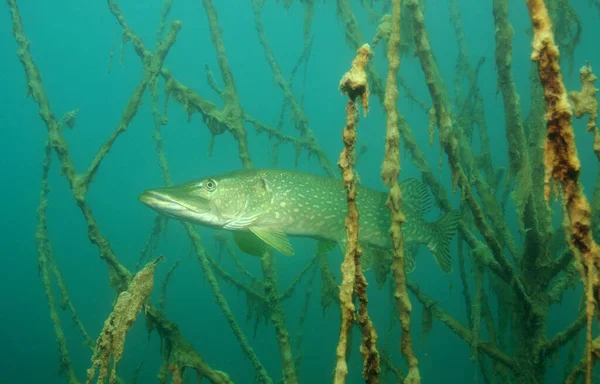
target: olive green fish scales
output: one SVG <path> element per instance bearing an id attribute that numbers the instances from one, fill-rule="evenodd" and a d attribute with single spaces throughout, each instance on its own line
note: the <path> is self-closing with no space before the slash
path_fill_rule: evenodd
<path id="1" fill-rule="evenodd" d="M 341 180 L 301 172 L 282 170 L 257 169 L 251 170 L 242 170 L 205 178 L 174 187 L 150 190 L 139 196 L 142 201 L 158 211 L 170 216 L 204 225 L 233 231 L 240 246 L 241 232 L 250 232 L 286 255 L 293 253 L 286 236 L 314 238 L 320 240 L 340 242 L 345 239 L 344 219 L 347 213 L 346 193 Z M 425 244 L 432 252 L 440 268 L 448 274 L 452 269 L 448 244 L 454 234 L 459 217 L 456 210 L 434 223 L 425 222 L 422 217 L 430 206 L 427 188 L 415 178 L 402 181 L 403 211 L 407 219 L 402 228 L 405 244 Z M 388 249 L 392 246 L 389 234 L 390 213 L 386 205 L 387 193 L 359 186 L 357 192 L 357 205 L 359 212 L 359 243 L 364 246 Z M 242 246 L 242 250 L 252 253 L 250 248 Z"/>

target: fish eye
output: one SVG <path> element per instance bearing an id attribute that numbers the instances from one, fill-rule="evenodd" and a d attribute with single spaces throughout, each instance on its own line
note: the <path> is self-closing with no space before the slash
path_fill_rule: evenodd
<path id="1" fill-rule="evenodd" d="M 206 189 L 211 192 L 215 190 L 216 188 L 216 183 L 214 180 L 210 179 L 203 183 L 205 188 Z"/>

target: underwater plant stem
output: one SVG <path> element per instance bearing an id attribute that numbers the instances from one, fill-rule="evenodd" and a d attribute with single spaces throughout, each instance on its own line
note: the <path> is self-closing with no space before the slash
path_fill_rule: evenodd
<path id="1" fill-rule="evenodd" d="M 356 209 L 355 202 L 356 187 L 352 188 L 354 184 L 350 182 L 348 186 L 347 196 L 348 204 L 348 214 L 345 221 L 347 236 L 347 240 L 345 257 L 341 265 L 342 277 L 342 282 L 339 290 L 342 319 L 339 341 L 336 351 L 337 361 L 336 366 L 334 384 L 344 384 L 348 371 L 346 359 L 346 354 L 348 346 L 348 342 L 347 338 L 352 324 L 355 319 L 355 307 L 353 301 L 353 289 L 354 285 L 356 264 L 354 260 L 356 253 L 360 258 L 360 249 L 357 243 L 358 236 L 356 232 L 358 225 L 358 213 Z M 344 131 L 345 139 L 356 132 L 353 132 L 355 123 L 354 119 L 355 107 L 353 100 L 348 100 L 346 108 L 347 114 L 347 122 Z M 340 158 L 350 158 L 350 154 L 346 155 L 347 147 L 345 147 Z M 351 181 L 354 177 L 351 169 L 348 176 Z M 346 134 L 347 130 L 352 132 Z M 345 185 L 348 182 L 344 180 Z M 354 222 L 354 226 L 350 223 Z"/>
<path id="2" fill-rule="evenodd" d="M 593 238 L 590 219 L 591 213 L 590 205 L 582 190 L 579 180 L 581 165 L 578 156 L 571 119 L 572 114 L 563 80 L 559 62 L 559 52 L 554 40 L 552 25 L 545 3 L 541 0 L 526 0 L 534 31 L 531 60 L 538 63 L 539 77 L 544 89 L 544 98 L 546 103 L 547 133 L 544 149 L 545 171 L 545 183 L 544 194 L 547 202 L 551 194 L 551 183 L 557 179 L 561 185 L 563 206 L 570 222 L 568 241 L 579 264 L 579 268 L 585 288 L 587 323 L 587 345 L 586 356 L 587 362 L 586 383 L 591 383 L 592 367 L 592 323 L 597 303 L 600 299 L 600 261 L 599 248 Z"/>
<path id="3" fill-rule="evenodd" d="M 589 371 L 590 357 L 586 356 L 574 367 L 569 375 L 565 380 L 565 384 L 574 384 L 579 383 L 578 377 L 586 373 L 586 377 Z M 589 343 L 589 346 L 591 358 L 592 363 L 600 359 L 600 337 L 597 337 Z"/>
<path id="4" fill-rule="evenodd" d="M 495 60 L 498 73 L 498 88 L 502 93 L 504 109 L 505 130 L 508 147 L 508 154 L 510 169 L 510 175 L 515 181 L 514 195 L 519 217 L 520 230 L 525 233 L 526 221 L 539 221 L 538 217 L 525 218 L 525 206 L 532 199 L 531 188 L 531 167 L 523 125 L 520 102 L 512 72 L 512 40 L 514 32 L 509 20 L 509 2 L 505 0 L 493 0 L 493 13 L 495 25 Z M 526 256 L 535 257 L 532 253 Z M 542 228 L 532 228 L 536 231 Z"/>
<path id="5" fill-rule="evenodd" d="M 154 274 L 156 266 L 165 257 L 161 256 L 154 261 L 149 263 L 139 272 L 134 276 L 126 290 L 120 293 L 111 313 L 106 320 L 103 328 L 97 340 L 92 360 L 92 365 L 87 372 L 87 384 L 91 383 L 98 367 L 98 384 L 104 383 L 107 376 L 109 384 L 116 384 L 116 364 L 121 360 L 124 349 L 125 337 L 135 322 L 139 313 L 146 304 L 153 289 L 154 283 Z M 112 367 L 109 374 L 109 367 L 112 359 Z"/>
<path id="6" fill-rule="evenodd" d="M 172 186 L 172 181 L 168 161 L 164 149 L 164 144 L 162 136 L 162 127 L 164 123 L 159 109 L 158 100 L 157 84 L 158 84 L 156 76 L 153 80 L 149 87 L 149 90 L 152 103 L 151 107 L 152 117 L 153 115 L 154 130 L 152 136 L 155 146 L 155 150 L 158 156 L 158 163 L 162 173 L 163 182 L 165 186 Z M 159 220 L 159 231 L 164 226 L 166 226 L 166 220 Z"/>
<path id="7" fill-rule="evenodd" d="M 207 14 L 212 40 L 215 47 L 224 84 L 223 97 L 225 104 L 223 111 L 217 115 L 219 123 L 224 124 L 231 132 L 238 143 L 239 156 L 243 167 L 247 169 L 253 167 L 251 159 L 248 151 L 247 136 L 242 119 L 244 114 L 239 101 L 232 73 L 228 61 L 216 12 L 211 0 L 204 0 L 203 4 Z M 191 226 L 186 225 L 186 229 L 193 242 L 204 270 L 210 282 L 217 299 L 242 347 L 253 363 L 257 371 L 257 377 L 266 383 L 272 383 L 271 379 L 253 351 L 231 312 L 226 300 L 222 295 L 210 267 L 210 260 L 204 252 L 200 240 Z M 289 334 L 285 326 L 283 311 L 278 295 L 266 299 L 270 307 L 271 319 L 275 325 L 284 367 L 284 375 L 289 383 L 297 382 L 289 338 Z M 276 276 L 274 266 L 270 266 L 271 270 L 264 270 L 267 264 L 262 263 L 263 273 L 265 277 L 265 286 L 276 287 Z M 168 75 L 167 93 L 173 92 L 172 87 L 178 85 L 188 91 L 190 90 L 180 84 L 175 84 L 168 71 L 163 71 L 163 76 Z M 187 97 L 191 92 L 183 92 Z M 209 121 L 213 118 L 209 116 Z M 271 278 L 275 280 L 267 280 Z"/>
<path id="8" fill-rule="evenodd" d="M 385 147 L 385 153 L 380 174 L 385 185 L 389 186 L 390 190 L 386 204 L 391 214 L 391 220 L 389 232 L 393 246 L 393 263 L 392 268 L 395 279 L 395 288 L 394 297 L 396 301 L 402 331 L 400 349 L 406 360 L 408 367 L 408 374 L 403 382 L 407 384 L 420 384 L 420 376 L 418 366 L 418 360 L 413 352 L 411 332 L 411 317 L 412 305 L 406 287 L 404 244 L 401 228 L 406 219 L 402 211 L 402 197 L 398 179 L 401 170 L 400 161 L 400 136 L 398 128 L 398 116 L 396 104 L 398 99 L 397 74 L 400 63 L 399 55 L 400 31 L 401 0 L 392 0 L 392 11 L 391 32 L 388 43 L 388 73 L 385 93 L 384 106 L 387 116 Z"/>
<path id="9" fill-rule="evenodd" d="M 344 28 L 344 36 L 346 40 L 346 44 L 354 51 L 358 50 L 361 46 L 362 42 L 367 41 L 363 36 L 361 31 L 359 22 L 357 20 L 349 0 L 336 0 L 337 14 Z M 370 92 L 376 95 L 383 105 L 385 89 L 384 83 L 376 70 L 374 62 L 369 62 L 366 67 L 366 71 L 370 84 Z"/>
<path id="10" fill-rule="evenodd" d="M 309 152 L 316 155 L 320 165 L 330 177 L 334 177 L 334 172 L 326 153 L 319 147 L 313 132 L 309 127 L 307 117 L 293 94 L 292 90 L 275 58 L 265 33 L 261 15 L 262 2 L 255 0 L 251 0 L 256 28 L 260 42 L 264 50 L 266 60 L 272 71 L 274 82 L 278 84 L 284 95 L 285 100 L 290 106 L 292 118 L 295 127 L 300 133 L 301 138 L 306 141 L 310 147 Z"/>
<path id="11" fill-rule="evenodd" d="M 265 297 L 269 308 L 270 319 L 274 326 L 282 361 L 283 381 L 286 384 L 297 384 L 298 380 L 296 372 L 296 368 L 292 352 L 289 332 L 285 325 L 285 318 L 282 306 L 279 299 L 279 293 L 277 287 L 277 279 L 276 270 L 274 264 L 274 258 L 271 252 L 268 252 L 261 257 L 261 265 L 264 276 Z"/>
<path id="12" fill-rule="evenodd" d="M 446 312 L 440 308 L 436 301 L 432 299 L 423 293 L 418 285 L 408 280 L 407 286 L 411 291 L 418 301 L 431 310 L 433 316 L 437 318 L 449 328 L 454 333 L 464 340 L 470 345 L 473 345 L 474 336 L 470 330 L 451 316 Z M 494 360 L 514 371 L 518 368 L 517 363 L 509 356 L 497 348 L 494 342 L 486 342 L 480 341 L 477 345 L 477 349 L 487 355 Z"/>
<path id="13" fill-rule="evenodd" d="M 119 135 L 126 131 L 142 103 L 142 98 L 148 86 L 154 84 L 161 70 L 164 61 L 170 49 L 176 41 L 177 34 L 181 28 L 181 21 L 174 21 L 166 37 L 144 68 L 144 76 L 134 91 L 128 102 L 119 124 L 117 128 L 100 148 L 98 152 L 92 161 L 86 173 L 80 182 L 82 187 L 87 189 L 88 185 L 92 182 L 95 175 L 101 163 L 112 147 Z"/>
<path id="14" fill-rule="evenodd" d="M 457 255 L 458 253 L 459 274 L 462 284 L 462 292 L 464 299 L 467 318 L 469 322 L 469 326 L 472 330 L 473 326 L 472 319 L 472 301 L 467 278 L 466 273 L 464 249 L 462 236 L 459 236 L 458 241 L 458 248 Z M 464 212 L 465 208 L 465 204 L 461 204 L 461 211 Z M 475 260 L 471 257 L 471 263 Z"/>
<path id="15" fill-rule="evenodd" d="M 308 319 L 308 314 L 310 301 L 313 291 L 313 284 L 319 270 L 315 263 L 309 276 L 306 285 L 306 291 L 300 313 L 295 344 L 296 346 L 296 355 L 294 360 L 296 371 L 299 371 L 303 358 L 303 347 L 302 349 L 304 334 L 304 328 L 307 317 Z M 317 252 L 316 256 L 316 260 L 319 261 L 319 255 Z"/>
<path id="16" fill-rule="evenodd" d="M 247 298 L 255 301 L 261 305 L 264 305 L 266 302 L 264 295 L 258 291 L 257 292 L 257 287 L 254 287 L 250 284 L 248 284 L 237 279 L 228 272 L 219 263 L 219 262 L 209 255 L 207 254 L 208 261 L 213 269 L 216 276 L 217 276 L 224 281 L 231 284 L 237 289 L 241 290 L 246 294 Z"/>
<path id="17" fill-rule="evenodd" d="M 247 134 L 242 121 L 243 111 L 238 96 L 233 75 L 229 66 L 229 62 L 226 53 L 225 47 L 223 42 L 221 29 L 218 22 L 218 17 L 211 0 L 203 0 L 204 6 L 208 20 L 209 27 L 213 44 L 216 50 L 219 65 L 224 85 L 223 99 L 225 104 L 222 112 L 224 116 L 225 123 L 238 144 L 238 154 L 244 168 L 253 168 L 252 163 L 248 147 Z"/>
<path id="18" fill-rule="evenodd" d="M 548 206 L 543 204 L 541 195 L 535 193 L 543 188 L 543 178 L 533 176 L 532 157 L 537 162 L 541 162 L 542 158 L 541 153 L 529 150 L 524 128 L 519 95 L 513 78 L 512 55 L 512 47 L 513 29 L 509 17 L 509 0 L 493 0 L 493 14 L 496 27 L 495 32 L 496 47 L 495 52 L 498 77 L 498 88 L 502 93 L 504 110 L 505 130 L 508 148 L 509 170 L 509 177 L 514 181 L 514 187 L 511 195 L 514 202 L 518 220 L 519 229 L 524 239 L 524 250 L 521 259 L 517 261 L 520 268 L 520 274 L 529 292 L 533 293 L 553 279 L 557 274 L 565 269 L 566 265 L 552 263 L 550 268 L 540 268 L 555 250 L 548 246 L 546 241 L 552 234 L 552 212 Z M 539 329 L 543 328 L 544 319 L 540 318 Z M 551 270 L 557 266 L 562 268 Z M 537 282 L 545 280 L 541 285 Z M 540 147 L 541 142 L 535 144 Z"/>
<path id="19" fill-rule="evenodd" d="M 211 267 L 211 264 L 202 244 L 199 236 L 191 223 L 183 223 L 185 229 L 191 240 L 197 256 L 203 269 L 204 276 L 209 282 L 217 303 L 221 309 L 242 349 L 252 363 L 256 371 L 256 380 L 268 384 L 274 384 L 264 367 L 261 363 L 253 349 L 250 345 L 241 328 L 235 319 L 227 301 L 223 295 L 220 289 Z"/>
<path id="20" fill-rule="evenodd" d="M 442 185 L 436 178 L 428 161 L 418 144 L 410 127 L 403 116 L 398 111 L 398 125 L 404 146 L 410 153 L 413 162 L 422 174 L 423 180 L 430 188 L 437 204 L 446 212 L 452 211 L 452 207 L 447 192 Z M 345 35 L 347 43 L 351 49 L 357 49 L 363 39 L 360 29 L 348 0 L 338 0 L 337 6 L 340 17 L 344 20 Z M 385 89 L 378 74 L 371 63 L 367 67 L 368 78 L 371 84 L 370 91 L 378 97 L 383 105 L 385 97 Z M 515 283 L 510 275 L 505 272 L 499 263 L 489 257 L 481 260 L 484 264 L 505 281 L 511 285 Z M 464 222 L 460 220 L 459 228 L 472 250 L 483 245 L 471 232 Z M 504 231 L 506 244 L 513 255 L 518 254 L 504 225 Z M 490 193 L 486 193 L 484 201 L 494 203 Z M 484 193 L 486 192 L 479 177 L 475 178 Z M 488 225 L 484 223 L 485 227 L 489 229 L 487 232 L 488 236 L 495 236 Z M 463 148 L 463 153 L 467 153 L 468 148 Z M 498 211 L 496 209 L 491 209 L 490 212 Z M 471 154 L 470 158 L 475 159 Z"/>
<path id="21" fill-rule="evenodd" d="M 358 322 L 361 328 L 363 337 L 360 350 L 363 358 L 363 370 L 362 374 L 367 383 L 377 383 L 380 368 L 379 363 L 379 354 L 376 346 L 377 334 L 369 316 L 367 307 L 368 303 L 366 292 L 367 283 L 362 271 L 361 262 L 362 250 L 358 242 L 358 231 L 359 213 L 357 208 L 356 199 L 357 190 L 353 166 L 356 137 L 356 116 L 357 112 L 356 99 L 361 100 L 365 115 L 368 111 L 369 90 L 365 68 L 372 54 L 369 44 L 364 44 L 357 52 L 356 56 L 352 63 L 352 68 L 342 76 L 339 87 L 342 92 L 348 95 L 348 100 L 346 106 L 346 123 L 342 135 L 344 146 L 338 161 L 338 165 L 346 191 L 348 210 L 345 220 L 346 238 L 346 247 L 344 259 L 341 265 L 342 277 L 342 283 L 340 289 L 340 300 L 342 319 L 340 335 L 336 352 L 337 359 L 334 379 L 334 383 L 339 384 L 345 383 L 348 370 L 346 359 L 346 354 L 348 347 L 348 337 L 352 324 L 355 320 L 355 308 L 352 294 L 356 294 L 359 301 Z"/>
<path id="22" fill-rule="evenodd" d="M 26 74 L 28 95 L 32 95 L 34 100 L 38 105 L 39 113 L 47 128 L 51 146 L 57 155 L 61 165 L 61 170 L 68 182 L 74 198 L 86 221 L 88 229 L 88 239 L 99 248 L 101 258 L 108 264 L 111 285 L 119 292 L 125 289 L 131 277 L 131 273 L 119 263 L 107 240 L 101 234 L 97 223 L 91 212 L 91 209 L 85 200 L 85 195 L 87 188 L 80 183 L 81 176 L 77 175 L 66 141 L 62 135 L 61 128 L 52 111 L 42 82 L 41 75 L 29 51 L 30 43 L 25 33 L 16 0 L 7 0 L 10 10 L 13 24 L 12 28 L 13 34 L 18 45 L 17 55 L 22 64 Z"/>
<path id="23" fill-rule="evenodd" d="M 159 307 L 161 312 L 165 312 L 166 310 L 167 293 L 167 289 L 169 282 L 170 282 L 175 271 L 179 265 L 181 260 L 177 260 L 176 262 L 172 264 L 164 278 L 163 283 L 161 289 L 161 294 L 159 302 Z"/>
<path id="24" fill-rule="evenodd" d="M 156 38 L 157 43 L 161 41 L 162 39 L 162 34 L 163 34 L 166 22 L 171 10 L 173 2 L 173 0 L 163 0 L 163 3 L 161 8 L 159 25 L 157 29 Z"/>
<path id="25" fill-rule="evenodd" d="M 415 30 L 414 34 L 416 50 L 435 109 L 437 123 L 440 133 L 440 142 L 446 153 L 453 177 L 453 184 L 460 186 L 464 199 L 471 209 L 477 227 L 490 249 L 495 260 L 500 266 L 505 279 L 512 287 L 520 300 L 527 306 L 532 307 L 531 300 L 527 294 L 522 282 L 515 272 L 513 267 L 504 256 L 503 248 L 492 229 L 486 222 L 484 212 L 471 188 L 471 181 L 467 176 L 461 164 L 459 157 L 459 143 L 453 132 L 453 126 L 441 88 L 437 81 L 435 66 L 427 32 L 424 23 L 424 16 L 417 0 L 407 0 L 407 6 L 413 14 L 413 26 Z"/>
<path id="26" fill-rule="evenodd" d="M 469 119 L 468 124 L 475 124 L 478 128 L 480 143 L 480 150 L 479 159 L 481 163 L 481 167 L 485 175 L 487 182 L 493 185 L 496 177 L 494 172 L 491 155 L 487 123 L 485 119 L 485 104 L 478 85 L 478 75 L 485 58 L 481 57 L 474 70 L 469 60 L 470 57 L 457 0 L 449 0 L 448 5 L 450 20 L 456 37 L 458 52 L 455 83 L 456 94 L 461 95 L 460 83 L 466 76 L 471 83 L 468 89 L 468 93 L 462 100 L 463 105 L 460 113 L 458 119 L 465 118 Z M 467 109 L 470 115 L 466 117 Z"/>
<path id="27" fill-rule="evenodd" d="M 109 243 L 103 235 L 85 200 L 85 194 L 79 185 L 80 176 L 76 174 L 73 162 L 66 142 L 62 134 L 61 129 L 51 109 L 43 86 L 40 72 L 32 58 L 29 48 L 30 44 L 25 33 L 16 0 L 7 0 L 12 18 L 13 28 L 13 34 L 19 48 L 17 54 L 24 68 L 28 86 L 28 90 L 38 105 L 40 115 L 46 126 L 49 135 L 48 139 L 61 164 L 62 175 L 67 179 L 77 204 L 81 210 L 87 224 L 89 240 L 100 250 L 100 256 L 108 265 L 111 286 L 119 293 L 126 289 L 132 277 L 132 273 L 120 264 Z M 148 304 L 146 314 L 149 321 L 155 323 L 157 328 L 170 330 L 170 335 L 179 345 L 185 349 L 185 354 L 180 356 L 193 361 L 200 361 L 196 368 L 200 374 L 209 377 L 222 377 L 227 375 L 214 370 L 203 361 L 197 353 L 183 338 L 178 329 L 174 328 L 174 324 L 162 316 L 158 316 L 158 311 Z M 224 380 L 218 381 L 214 383 L 228 383 Z"/>
<path id="28" fill-rule="evenodd" d="M 309 271 L 314 268 L 319 260 L 319 253 L 315 252 L 314 256 L 312 258 L 298 274 L 294 277 L 289 285 L 280 296 L 279 300 L 284 301 L 292 297 L 295 290 L 298 285 Z"/>
<path id="29" fill-rule="evenodd" d="M 52 258 L 52 248 L 48 232 L 46 211 L 47 213 L 48 201 L 47 197 L 50 190 L 48 180 L 48 174 L 50 169 L 52 149 L 48 140 L 45 145 L 45 153 L 43 162 L 41 192 L 40 193 L 40 202 L 36 214 L 38 222 L 36 230 L 36 242 L 38 257 L 38 269 L 42 282 L 47 300 L 60 358 L 59 372 L 66 374 L 68 384 L 80 384 L 71 361 L 67 346 L 67 340 L 63 331 L 53 291 L 50 273 Z"/>
<path id="30" fill-rule="evenodd" d="M 243 350 L 250 359 L 256 370 L 257 379 L 267 384 L 273 383 L 271 379 L 251 347 L 232 314 L 228 304 L 221 292 L 211 268 L 211 261 L 205 253 L 199 238 L 192 226 L 186 225 L 186 230 L 195 248 L 206 277 L 209 281 L 217 300 Z M 190 99 L 194 100 L 194 105 L 208 121 L 215 121 L 226 124 L 227 113 L 218 113 L 215 105 L 202 99 L 199 95 L 177 81 L 168 70 L 163 68 L 160 73 L 166 81 L 165 90 L 167 96 L 172 93 L 189 108 Z M 220 57 L 225 84 L 229 84 L 228 90 L 236 95 L 234 86 L 232 82 L 227 83 L 226 77 L 231 74 L 222 44 L 221 33 L 212 3 L 208 2 L 204 5 L 208 7 L 207 12 L 213 12 L 208 15 L 211 25 L 211 30 L 214 44 L 219 45 L 216 50 L 224 57 Z M 148 55 L 142 41 L 131 29 L 117 6 L 110 0 L 111 11 L 128 36 L 134 41 L 134 46 L 137 46 L 136 51 L 144 63 L 147 59 Z M 241 154 L 240 158 L 245 167 L 252 167 L 250 158 Z M 238 150 L 243 152 L 243 144 L 238 139 Z M 168 96 L 165 101 L 165 107 L 167 102 Z M 190 109 L 187 114 L 191 114 Z M 259 294 L 257 297 L 262 298 Z"/>
<path id="31" fill-rule="evenodd" d="M 586 324 L 587 318 L 587 314 L 583 310 L 578 317 L 563 331 L 555 335 L 553 338 L 546 342 L 543 348 L 544 353 L 549 357 L 568 342 L 572 340 L 584 327 Z"/>

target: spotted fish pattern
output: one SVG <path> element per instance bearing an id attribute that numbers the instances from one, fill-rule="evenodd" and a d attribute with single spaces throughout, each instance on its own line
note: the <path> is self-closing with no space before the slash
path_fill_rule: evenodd
<path id="1" fill-rule="evenodd" d="M 250 231 L 270 244 L 286 244 L 286 236 L 301 237 L 337 242 L 346 238 L 344 223 L 347 212 L 346 191 L 341 180 L 303 172 L 272 169 L 241 170 L 195 180 L 180 186 L 146 191 L 139 198 L 153 208 L 170 216 L 208 226 L 234 231 Z M 400 183 L 403 196 L 402 209 L 407 219 L 401 228 L 406 246 L 421 244 L 428 246 L 442 272 L 448 273 L 452 271 L 449 243 L 454 235 L 459 219 L 458 211 L 449 212 L 437 222 L 428 222 L 423 219 L 431 205 L 428 191 L 425 185 L 416 179 L 407 179 Z M 389 249 L 393 248 L 389 234 L 390 213 L 386 205 L 387 193 L 359 186 L 357 190 L 357 206 L 359 213 L 359 242 L 362 246 Z M 180 205 L 170 210 L 165 208 L 170 200 Z M 153 198 L 163 203 L 162 211 L 158 205 Z M 282 252 L 287 252 L 284 246 Z"/>

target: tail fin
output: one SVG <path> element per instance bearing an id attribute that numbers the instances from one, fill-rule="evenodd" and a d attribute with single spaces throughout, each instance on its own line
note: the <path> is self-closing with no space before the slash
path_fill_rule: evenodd
<path id="1" fill-rule="evenodd" d="M 432 224 L 432 236 L 428 244 L 428 247 L 432 253 L 437 264 L 444 273 L 449 274 L 452 272 L 452 263 L 449 244 L 453 237 L 460 219 L 460 211 L 456 210 L 449 212 L 437 222 Z"/>

